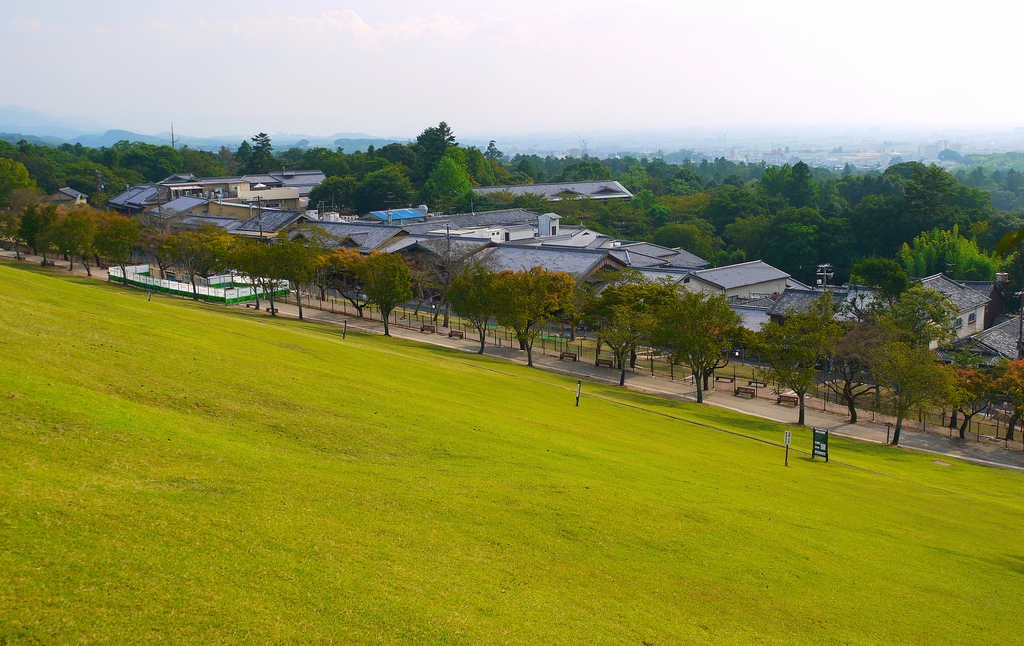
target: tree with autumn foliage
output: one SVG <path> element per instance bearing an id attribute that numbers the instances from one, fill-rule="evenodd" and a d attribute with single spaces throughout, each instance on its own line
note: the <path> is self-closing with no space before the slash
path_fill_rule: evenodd
<path id="1" fill-rule="evenodd" d="M 950 428 L 956 428 L 958 412 L 963 418 L 959 425 L 959 439 L 966 439 L 966 431 L 973 416 L 985 409 L 991 404 L 993 394 L 997 388 L 997 377 L 976 367 L 955 367 L 954 395 L 951 401 L 953 409 L 950 419 Z"/>
<path id="2" fill-rule="evenodd" d="M 495 289 L 501 295 L 495 315 L 499 323 L 514 332 L 521 348 L 527 352 L 528 366 L 532 367 L 532 350 L 536 337 L 551 320 L 556 319 L 572 296 L 575 280 L 567 272 L 551 272 L 539 266 L 528 270 L 515 272 L 508 270 L 501 271 L 495 277 Z"/>
<path id="3" fill-rule="evenodd" d="M 1024 360 L 1017 360 L 1007 364 L 1006 369 L 997 382 L 997 392 L 1005 397 L 1006 401 L 1014 409 L 1007 424 L 1006 437 L 1011 442 L 1014 438 L 1016 425 L 1024 414 Z"/>

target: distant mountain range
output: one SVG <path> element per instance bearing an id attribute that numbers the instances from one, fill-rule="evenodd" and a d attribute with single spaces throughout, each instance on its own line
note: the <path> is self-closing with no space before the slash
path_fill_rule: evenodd
<path id="1" fill-rule="evenodd" d="M 65 120 L 38 112 L 14 106 L 0 106 L 0 140 L 16 143 L 23 139 L 32 144 L 58 146 L 64 143 L 77 144 L 94 148 L 109 147 L 120 141 L 140 142 L 157 145 L 171 144 L 171 134 L 165 131 L 152 136 L 119 129 L 111 129 L 105 124 L 83 120 Z M 364 133 L 338 133 L 328 136 L 299 135 L 279 133 L 271 136 L 275 149 L 280 151 L 295 147 L 324 147 L 332 149 L 342 147 L 348 152 L 367 149 L 371 145 L 379 147 L 392 143 L 405 143 L 409 140 L 377 137 Z M 195 149 L 217 151 L 222 145 L 234 150 L 247 137 L 243 135 L 232 135 L 203 138 L 186 136 L 175 133 L 177 145 Z"/>

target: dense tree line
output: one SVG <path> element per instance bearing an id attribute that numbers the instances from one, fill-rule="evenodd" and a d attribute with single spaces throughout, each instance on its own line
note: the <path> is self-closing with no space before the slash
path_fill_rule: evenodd
<path id="1" fill-rule="evenodd" d="M 569 223 L 578 222 L 617 237 L 682 247 L 718 265 L 762 258 L 805 282 L 814 281 L 817 264 L 832 263 L 838 280 L 846 280 L 854 263 L 869 257 L 899 258 L 912 273 L 947 271 L 957 278 L 987 278 L 1014 259 L 992 259 L 991 252 L 1003 234 L 1024 227 L 1020 210 L 1024 196 L 1024 176 L 1013 168 L 990 170 L 982 166 L 953 173 L 916 162 L 898 163 L 881 172 L 857 173 L 848 165 L 841 173 L 797 163 L 780 166 L 702 159 L 625 156 L 603 159 L 570 156 L 504 155 L 493 142 L 484 150 L 460 145 L 450 127 L 443 122 L 426 129 L 413 141 L 353 152 L 318 147 L 275 150 L 268 134 L 260 133 L 231 150 L 224 146 L 217 153 L 125 141 L 100 149 L 67 144 L 58 147 L 0 142 L 0 200 L 27 184 L 49 193 L 64 185 L 94 196 L 93 204 L 101 206 L 105 197 L 135 183 L 157 181 L 177 172 L 191 172 L 199 176 L 268 172 L 275 169 L 322 170 L 328 179 L 310 195 L 310 207 L 354 213 L 424 204 L 434 211 L 448 212 L 520 207 L 540 211 L 557 210 Z M 500 193 L 482 197 L 472 195 L 470 187 L 584 180 L 618 180 L 636 196 L 632 201 L 568 200 L 553 204 L 536 197 Z"/>

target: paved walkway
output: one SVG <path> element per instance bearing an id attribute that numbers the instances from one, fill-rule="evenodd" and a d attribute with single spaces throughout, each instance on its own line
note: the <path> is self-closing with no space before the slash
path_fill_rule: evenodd
<path id="1" fill-rule="evenodd" d="M 901 447 L 958 458 L 977 463 L 1024 471 L 1024 452 L 1019 444 L 1004 448 L 1003 441 L 995 442 L 984 438 L 979 442 L 950 438 L 946 435 L 903 428 L 901 435 Z M 797 408 L 762 398 L 735 397 L 730 391 L 705 392 L 704 401 L 708 404 L 784 423 L 795 423 L 798 418 Z M 806 425 L 828 430 L 837 435 L 875 443 L 886 443 L 887 431 L 885 424 L 862 421 L 852 424 L 846 422 L 845 417 L 822 411 L 809 404 L 805 408 Z M 564 361 L 534 349 L 534 366 L 539 369 L 571 376 L 594 382 L 618 384 L 619 371 L 595 366 L 587 362 Z M 639 373 L 627 372 L 625 385 L 630 389 L 666 397 L 695 401 L 695 387 L 687 382 L 666 380 Z M 450 338 L 446 335 L 425 333 L 394 324 L 389 328 L 392 336 L 473 353 L 479 349 L 479 341 Z M 383 334 L 383 323 L 310 308 L 303 308 L 303 319 L 338 326 L 347 321 L 348 327 L 371 333 Z M 487 345 L 485 355 L 523 364 L 527 363 L 525 353 L 514 348 Z M 288 318 L 298 318 L 298 307 L 293 303 L 275 302 L 279 315 Z M 107 271 L 92 268 L 93 279 L 107 280 Z M 56 270 L 67 272 L 67 261 L 56 260 Z M 0 250 L 0 257 L 14 259 L 14 251 Z M 22 257 L 37 264 L 42 258 L 22 253 Z M 85 270 L 76 263 L 73 274 L 86 276 Z"/>

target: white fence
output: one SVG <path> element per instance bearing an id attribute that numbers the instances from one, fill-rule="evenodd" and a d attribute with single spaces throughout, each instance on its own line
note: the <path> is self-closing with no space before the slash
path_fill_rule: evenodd
<path id="1" fill-rule="evenodd" d="M 194 290 L 190 283 L 152 277 L 148 275 L 151 269 L 148 265 L 126 266 L 127 281 L 123 275 L 120 267 L 113 266 L 107 271 L 112 280 L 158 291 L 191 297 L 195 296 L 202 300 L 231 304 L 268 297 L 266 290 L 253 284 L 250 278 L 226 274 L 204 279 L 207 284 L 243 283 L 250 286 L 225 288 L 211 287 L 197 283 Z M 288 282 L 278 281 L 273 292 L 274 297 L 288 294 Z"/>

